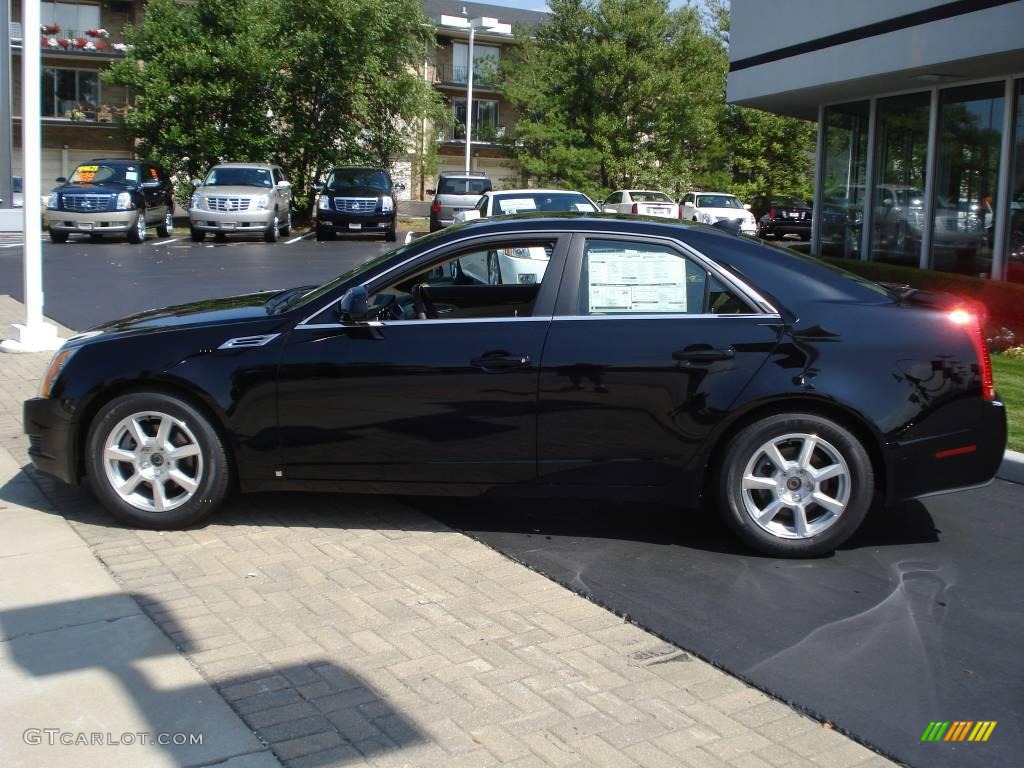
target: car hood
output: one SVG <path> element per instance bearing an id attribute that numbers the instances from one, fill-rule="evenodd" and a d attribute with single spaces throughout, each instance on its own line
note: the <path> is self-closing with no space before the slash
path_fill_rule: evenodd
<path id="1" fill-rule="evenodd" d="M 104 333 L 126 333 L 165 330 L 187 326 L 191 327 L 228 324 L 268 318 L 266 304 L 271 297 L 280 291 L 267 291 L 224 298 L 211 299 L 146 311 L 108 322 L 92 330 Z"/>
<path id="2" fill-rule="evenodd" d="M 196 189 L 196 193 L 201 195 L 218 196 L 249 197 L 272 194 L 275 191 L 269 187 L 222 185 L 215 185 L 213 186 L 201 186 Z"/>

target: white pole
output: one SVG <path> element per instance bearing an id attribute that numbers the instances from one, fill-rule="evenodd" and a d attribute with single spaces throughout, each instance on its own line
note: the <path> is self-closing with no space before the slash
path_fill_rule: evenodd
<path id="1" fill-rule="evenodd" d="M 36 0 L 22 0 L 23 47 L 22 56 L 22 119 L 24 274 L 26 321 L 24 325 L 14 324 L 11 328 L 11 338 L 0 345 L 3 350 L 30 352 L 52 350 L 60 347 L 61 341 L 57 336 L 56 327 L 43 321 L 43 311 L 41 225 L 41 122 L 40 3 Z"/>
<path id="2" fill-rule="evenodd" d="M 471 144 L 472 116 L 474 53 L 474 38 L 475 28 L 471 19 L 470 24 L 470 32 L 468 54 L 468 72 L 467 95 L 465 129 L 466 134 L 465 138 L 466 142 L 465 147 L 465 172 L 467 175 L 470 171 L 471 157 Z"/>

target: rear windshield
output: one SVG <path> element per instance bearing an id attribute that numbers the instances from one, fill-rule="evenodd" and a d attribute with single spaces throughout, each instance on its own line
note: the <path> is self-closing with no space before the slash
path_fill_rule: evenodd
<path id="1" fill-rule="evenodd" d="M 696 207 L 705 208 L 742 208 L 738 198 L 731 195 L 699 195 L 697 198 Z"/>
<path id="2" fill-rule="evenodd" d="M 489 179 L 481 178 L 474 178 L 470 179 L 442 177 L 439 182 L 437 190 L 437 194 L 444 195 L 474 195 L 479 196 L 491 190 L 491 183 Z"/>
<path id="3" fill-rule="evenodd" d="M 273 186 L 272 176 L 269 169 L 259 168 L 229 167 L 219 167 L 211 170 L 203 184 L 207 186 L 248 186 L 269 188 Z"/>
<path id="4" fill-rule="evenodd" d="M 134 186 L 138 184 L 140 172 L 138 166 L 113 166 L 101 164 L 82 164 L 77 167 L 67 183 L 74 184 L 116 184 L 126 186 Z"/>
<path id="5" fill-rule="evenodd" d="M 598 211 L 587 197 L 579 193 L 514 193 L 507 195 L 499 195 L 494 197 L 494 215 L 509 215 L 519 213 L 540 211 L 545 212 L 575 212 L 590 213 Z"/>
<path id="6" fill-rule="evenodd" d="M 387 176 L 383 171 L 370 169 L 337 169 L 329 175 L 326 187 L 331 190 L 354 189 L 352 188 L 369 189 L 386 193 L 390 191 L 390 187 Z"/>
<path id="7" fill-rule="evenodd" d="M 674 201 L 666 194 L 661 192 L 651 191 L 633 191 L 629 193 L 631 198 L 635 202 L 646 202 L 671 203 Z"/>
<path id="8" fill-rule="evenodd" d="M 781 197 L 774 197 L 770 198 L 770 205 L 784 207 L 809 207 L 805 201 L 799 198 L 790 196 L 783 196 Z"/>

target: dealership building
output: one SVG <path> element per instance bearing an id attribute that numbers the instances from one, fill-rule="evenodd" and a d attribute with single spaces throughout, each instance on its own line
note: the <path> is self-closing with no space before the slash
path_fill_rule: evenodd
<path id="1" fill-rule="evenodd" d="M 819 127 L 816 159 L 813 253 L 884 262 L 1024 282 L 1024 0 L 895 0 L 854 3 L 843 0 L 732 0 L 728 101 L 736 104 L 817 121 Z"/>

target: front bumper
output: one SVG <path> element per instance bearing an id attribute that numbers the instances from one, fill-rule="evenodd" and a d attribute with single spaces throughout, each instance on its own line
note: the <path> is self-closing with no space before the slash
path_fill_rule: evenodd
<path id="1" fill-rule="evenodd" d="M 393 227 L 396 220 L 396 211 L 385 213 L 381 212 L 361 213 L 318 210 L 316 216 L 316 228 L 323 231 L 348 232 L 356 233 L 364 231 L 375 232 L 383 232 Z"/>
<path id="2" fill-rule="evenodd" d="M 137 209 L 97 212 L 74 211 L 51 209 L 46 209 L 46 218 L 50 230 L 59 232 L 76 233 L 125 233 L 134 227 Z"/>
<path id="3" fill-rule="evenodd" d="M 206 232 L 223 233 L 240 231 L 261 232 L 269 228 L 272 224 L 275 214 L 274 210 L 246 211 L 212 211 L 200 209 L 190 209 L 189 214 L 190 228 Z"/>
<path id="4" fill-rule="evenodd" d="M 78 483 L 77 459 L 74 441 L 74 425 L 69 415 L 60 405 L 59 401 L 48 398 L 37 397 L 24 401 L 23 412 L 24 431 L 29 439 L 28 455 L 34 467 L 67 483 L 74 484 Z"/>

